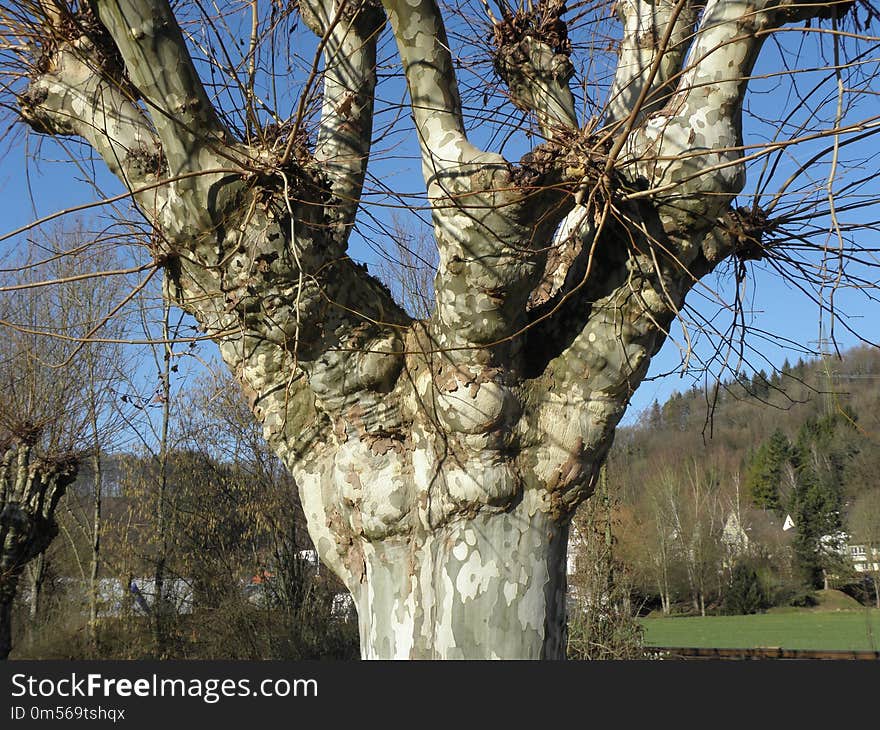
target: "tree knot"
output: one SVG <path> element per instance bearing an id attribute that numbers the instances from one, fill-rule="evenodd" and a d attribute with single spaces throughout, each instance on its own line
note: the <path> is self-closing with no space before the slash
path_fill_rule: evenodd
<path id="1" fill-rule="evenodd" d="M 730 217 L 731 224 L 729 229 L 731 234 L 732 252 L 740 261 L 754 260 L 759 261 L 765 258 L 767 254 L 767 248 L 763 240 L 767 233 L 773 230 L 775 225 L 768 217 L 766 211 L 756 206 L 749 208 L 738 208 L 732 211 Z"/>
<path id="2" fill-rule="evenodd" d="M 567 24 L 561 17 L 567 10 L 564 0 L 539 0 L 530 10 L 520 9 L 515 12 L 505 11 L 501 20 L 494 23 L 492 41 L 498 50 L 520 47 L 522 40 L 530 37 L 544 44 L 554 53 L 567 57 L 571 55 L 572 47 L 567 30 Z"/>

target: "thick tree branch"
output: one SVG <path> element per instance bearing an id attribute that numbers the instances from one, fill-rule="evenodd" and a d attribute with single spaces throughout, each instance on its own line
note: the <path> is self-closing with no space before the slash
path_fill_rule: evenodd
<path id="1" fill-rule="evenodd" d="M 80 136 L 90 144 L 115 174 L 130 188 L 152 181 L 164 171 L 163 155 L 156 135 L 148 119 L 132 98 L 118 69 L 111 70 L 108 49 L 100 47 L 100 42 L 82 33 L 76 24 L 65 22 L 57 8 L 50 7 L 51 13 L 47 14 L 45 30 L 49 37 L 31 82 L 19 101 L 20 114 L 30 126 L 40 133 Z"/>
<path id="2" fill-rule="evenodd" d="M 161 149 L 153 129 L 139 108 L 123 94 L 116 84 L 103 79 L 96 73 L 71 49 L 56 51 L 51 72 L 43 74 L 32 82 L 20 101 L 20 109 L 23 117 L 36 130 L 43 133 L 80 136 L 91 144 L 112 171 L 130 188 L 154 178 L 163 172 Z"/>
<path id="3" fill-rule="evenodd" d="M 570 332 L 564 348 L 529 386 L 535 391 L 536 408 L 521 436 L 537 482 L 547 484 L 561 514 L 565 514 L 592 491 L 598 465 L 603 461 L 616 426 L 626 409 L 630 397 L 645 376 L 650 360 L 665 340 L 669 325 L 693 282 L 693 278 L 667 257 L 650 252 L 657 243 L 640 237 L 636 228 L 631 251 L 623 262 L 616 261 L 610 266 L 596 266 L 606 282 L 590 281 L 588 290 L 580 297 L 582 329 L 576 334 Z M 558 423 L 559 412 L 571 413 L 573 417 L 562 424 Z M 571 327 L 572 321 L 562 321 L 561 328 Z"/>
<path id="4" fill-rule="evenodd" d="M 357 212 L 369 155 L 373 121 L 374 92 L 376 81 L 376 42 L 384 22 L 384 12 L 370 0 L 306 0 L 300 5 L 304 20 L 319 37 L 325 38 L 322 113 L 315 155 L 330 180 L 334 201 L 327 209 L 343 240 L 348 236 Z"/>
<path id="5" fill-rule="evenodd" d="M 512 177 L 512 167 L 499 155 L 480 151 L 468 142 L 464 127 L 456 77 L 443 21 L 435 0 L 383 0 L 406 72 L 415 124 L 422 152 L 422 165 L 432 212 L 440 259 L 436 287 L 436 305 L 432 331 L 436 340 L 432 347 L 445 350 L 450 358 L 464 363 L 473 360 L 473 352 L 465 351 L 503 339 L 522 304 L 509 301 L 510 294 L 520 290 L 516 284 L 531 275 L 534 262 L 526 251 L 530 225 L 520 219 L 522 195 Z"/>
<path id="6" fill-rule="evenodd" d="M 187 50 L 183 35 L 167 0 L 95 0 L 100 20 L 108 30 L 124 60 L 128 77 L 140 93 L 150 112 L 162 143 L 171 174 L 176 175 L 193 171 L 205 166 L 206 159 L 200 153 L 207 152 L 210 144 L 229 137 L 206 93 Z"/>
<path id="7" fill-rule="evenodd" d="M 538 3 L 527 12 L 523 10 L 507 14 L 499 21 L 494 21 L 495 69 L 507 84 L 513 101 L 519 108 L 535 113 L 543 135 L 552 140 L 556 127 L 577 128 L 578 124 L 569 82 L 575 71 L 570 59 L 571 47 L 566 25 L 561 16 L 566 11 L 563 0 L 547 0 Z"/>
<path id="8" fill-rule="evenodd" d="M 702 16 L 686 69 L 682 73 L 676 92 L 663 109 L 652 116 L 627 139 L 622 167 L 627 177 L 640 180 L 650 188 L 670 186 L 670 192 L 663 194 L 660 212 L 668 231 L 686 231 L 696 227 L 706 228 L 724 213 L 745 182 L 745 167 L 742 161 L 742 103 L 750 75 L 760 50 L 770 31 L 792 21 L 824 16 L 835 10 L 835 4 L 772 1 L 710 0 Z M 836 3 L 841 9 L 852 3 Z"/>
<path id="9" fill-rule="evenodd" d="M 696 0 L 621 0 L 615 5 L 623 26 L 623 31 L 617 68 L 607 104 L 606 124 L 615 125 L 625 121 L 634 113 L 637 121 L 643 119 L 666 103 L 675 88 L 684 58 L 691 43 L 699 4 Z"/>
<path id="10" fill-rule="evenodd" d="M 483 161 L 483 155 L 467 140 L 461 109 L 461 101 L 444 23 L 436 0 L 383 0 L 396 40 L 405 71 L 416 129 L 422 152 L 423 171 L 429 187 L 437 175 L 457 168 L 463 164 Z"/>

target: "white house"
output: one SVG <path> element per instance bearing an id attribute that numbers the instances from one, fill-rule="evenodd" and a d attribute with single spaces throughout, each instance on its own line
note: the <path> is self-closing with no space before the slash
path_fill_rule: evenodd
<path id="1" fill-rule="evenodd" d="M 855 570 L 860 573 L 869 572 L 880 572 L 880 549 L 876 548 L 869 548 L 864 545 L 850 544 L 847 548 Z"/>

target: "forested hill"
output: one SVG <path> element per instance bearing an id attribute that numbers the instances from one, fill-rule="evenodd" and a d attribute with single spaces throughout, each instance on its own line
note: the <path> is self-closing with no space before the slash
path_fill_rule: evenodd
<path id="1" fill-rule="evenodd" d="M 735 514 L 749 538 L 749 560 L 761 559 L 773 575 L 766 584 L 788 594 L 828 584 L 829 575 L 841 584 L 854 574 L 843 558 L 852 542 L 868 543 L 880 529 L 880 349 L 861 347 L 845 352 L 842 358 L 830 357 L 784 365 L 781 372 L 744 374 L 706 389 L 694 388 L 648 408 L 634 427 L 620 428 L 607 466 L 607 484 L 617 506 L 618 555 L 632 571 L 635 586 L 645 594 L 665 594 L 663 603 L 681 601 L 722 600 L 731 576 L 730 568 L 744 553 L 731 554 L 731 514 Z M 781 530 L 789 515 L 797 529 Z"/>
<path id="2" fill-rule="evenodd" d="M 805 437 L 805 429 L 829 431 L 828 436 L 848 442 L 851 453 L 845 464 L 845 493 L 853 497 L 867 487 L 876 487 L 880 476 L 880 348 L 860 347 L 844 352 L 842 358 L 832 357 L 784 364 L 782 371 L 769 375 L 762 371 L 715 384 L 709 389 L 694 387 L 684 392 L 676 392 L 663 404 L 656 402 L 642 414 L 637 425 L 619 429 L 609 461 L 609 473 L 622 483 L 621 497 L 630 502 L 648 482 L 662 470 L 684 470 L 689 463 L 703 464 L 728 479 L 740 478 L 743 487 L 754 486 L 756 463 L 774 443 L 778 448 L 780 432 L 792 446 Z"/>

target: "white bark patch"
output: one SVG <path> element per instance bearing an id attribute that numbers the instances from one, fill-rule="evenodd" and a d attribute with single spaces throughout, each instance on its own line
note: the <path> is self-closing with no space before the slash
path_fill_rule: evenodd
<path id="1" fill-rule="evenodd" d="M 459 542 L 453 548 L 452 552 L 454 557 L 459 561 L 464 562 L 468 554 L 468 546 L 464 543 Z"/>
<path id="2" fill-rule="evenodd" d="M 439 568 L 439 579 L 434 579 L 441 598 L 440 606 L 438 606 L 439 616 L 435 618 L 436 626 L 434 638 L 434 644 L 439 657 L 449 656 L 457 646 L 453 621 L 453 606 L 456 600 L 455 587 L 449 572 L 449 565 L 444 565 Z"/>
<path id="3" fill-rule="evenodd" d="M 512 604 L 518 593 L 518 585 L 514 583 L 509 582 L 505 582 L 503 590 L 505 599 L 508 606 Z"/>
<path id="4" fill-rule="evenodd" d="M 478 594 L 486 592 L 500 574 L 497 562 L 494 556 L 484 564 L 478 550 L 472 550 L 467 560 L 461 567 L 456 580 L 456 585 L 462 600 L 466 601 L 475 598 Z"/>

